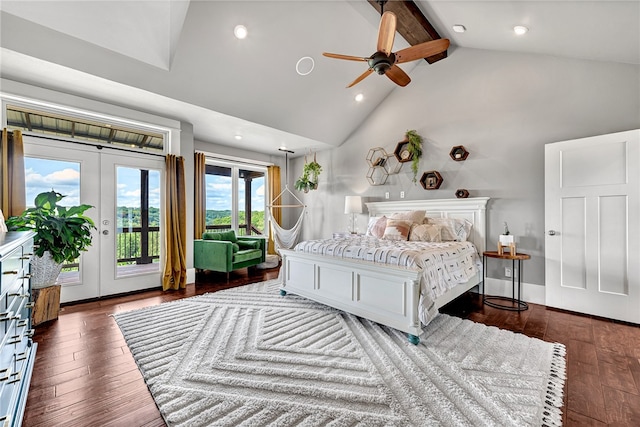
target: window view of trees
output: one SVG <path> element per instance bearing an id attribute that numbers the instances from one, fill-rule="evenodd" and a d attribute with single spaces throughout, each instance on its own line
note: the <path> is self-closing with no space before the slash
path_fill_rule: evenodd
<path id="1" fill-rule="evenodd" d="M 234 217 L 237 213 L 237 234 L 242 235 L 251 234 L 256 235 L 265 234 L 265 188 L 266 170 L 241 168 L 237 166 L 228 166 L 208 164 L 206 168 L 206 228 L 211 229 L 232 228 Z M 234 196 L 234 190 L 238 206 L 233 211 L 232 202 Z M 236 186 L 232 185 L 236 178 Z M 251 213 L 247 219 L 247 212 Z"/>

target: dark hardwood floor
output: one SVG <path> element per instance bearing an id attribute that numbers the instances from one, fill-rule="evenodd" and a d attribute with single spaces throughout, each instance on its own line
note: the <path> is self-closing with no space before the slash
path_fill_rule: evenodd
<path id="1" fill-rule="evenodd" d="M 165 425 L 111 314 L 159 304 L 165 302 L 277 277 L 278 269 L 233 272 L 227 284 L 226 275 L 213 273 L 198 275 L 196 285 L 188 285 L 185 290 L 164 292 L 157 290 L 63 307 L 58 320 L 36 327 L 35 341 L 39 344 L 23 426 L 161 426 Z M 564 426 L 640 426 L 640 327 L 551 309 L 531 303 L 529 310 L 519 313 L 484 306 L 476 294 L 466 294 L 445 308 L 444 312 L 489 325 L 511 330 L 548 341 L 561 342 L 567 346 L 567 379 L 565 387 Z"/>

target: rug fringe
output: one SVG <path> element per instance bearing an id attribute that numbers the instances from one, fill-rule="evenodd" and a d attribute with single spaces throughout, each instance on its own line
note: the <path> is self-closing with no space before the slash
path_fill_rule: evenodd
<path id="1" fill-rule="evenodd" d="M 564 386 L 566 378 L 566 347 L 560 343 L 554 343 L 553 348 L 551 364 L 549 372 L 549 377 L 545 397 L 545 402 L 542 420 L 545 427 L 562 427 L 562 413 Z"/>

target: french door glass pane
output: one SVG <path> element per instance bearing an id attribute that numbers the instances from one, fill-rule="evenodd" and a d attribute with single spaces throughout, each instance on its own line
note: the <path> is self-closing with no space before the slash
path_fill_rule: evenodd
<path id="1" fill-rule="evenodd" d="M 211 165 L 207 165 L 205 181 L 206 187 L 206 229 L 232 229 L 232 187 L 231 168 Z"/>
<path id="2" fill-rule="evenodd" d="M 135 274 L 154 272 L 159 270 L 160 252 L 160 172 L 156 170 L 148 170 L 121 166 L 116 168 L 117 174 L 117 189 L 116 204 L 117 208 L 116 243 L 117 277 Z"/>
<path id="3" fill-rule="evenodd" d="M 255 171 L 240 169 L 238 176 L 238 231 L 240 235 L 262 235 L 264 231 L 265 188 L 265 173 L 260 171 Z"/>
<path id="4" fill-rule="evenodd" d="M 32 157 L 24 157 L 25 175 L 26 203 L 27 207 L 34 207 L 34 201 L 36 196 L 42 192 L 55 191 L 65 196 L 59 203 L 59 205 L 66 206 L 75 206 L 81 204 L 80 195 L 80 163 L 78 162 L 56 160 Z M 64 265 L 61 273 L 58 278 L 58 284 L 65 284 L 80 283 L 79 267 L 80 268 L 79 258 L 72 263 Z"/>

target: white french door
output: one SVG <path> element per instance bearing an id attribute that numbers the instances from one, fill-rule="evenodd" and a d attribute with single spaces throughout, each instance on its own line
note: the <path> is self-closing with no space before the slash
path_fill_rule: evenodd
<path id="1" fill-rule="evenodd" d="M 640 324 L 640 199 L 640 130 L 631 131 L 548 144 L 545 148 L 545 225 L 548 232 L 545 241 L 546 251 L 545 276 L 546 305 Z"/>
<path id="2" fill-rule="evenodd" d="M 93 240 L 89 251 L 83 252 L 77 263 L 61 273 L 59 281 L 62 285 L 61 302 L 69 302 L 159 287 L 162 268 L 162 207 L 164 161 L 161 157 L 151 156 L 106 149 L 98 150 L 94 147 L 24 136 L 27 197 L 27 205 L 33 205 L 33 196 L 42 191 L 54 190 L 67 196 L 61 204 L 74 205 L 82 203 L 95 206 L 85 213 L 93 219 L 97 228 L 92 234 Z"/>

